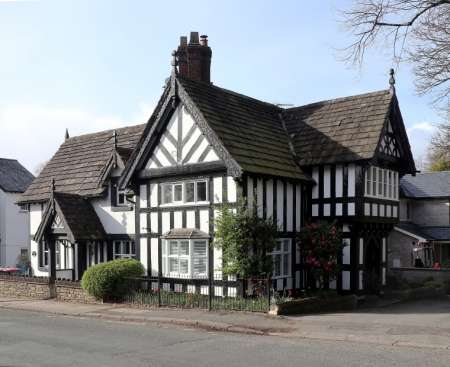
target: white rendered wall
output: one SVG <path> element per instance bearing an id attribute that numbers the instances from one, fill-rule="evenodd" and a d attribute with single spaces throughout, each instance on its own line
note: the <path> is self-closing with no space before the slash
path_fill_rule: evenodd
<path id="1" fill-rule="evenodd" d="M 29 221 L 29 213 L 25 211 L 21 211 L 19 206 L 15 204 L 19 198 L 20 194 L 10 193 L 5 193 L 0 190 L 1 194 L 0 205 L 2 207 L 0 217 L 1 217 L 0 221 L 2 222 L 0 236 L 0 266 L 16 266 L 21 249 L 28 249 L 29 247 L 30 230 Z"/>
<path id="2" fill-rule="evenodd" d="M 30 237 L 34 235 L 41 221 L 42 217 L 42 204 L 30 204 Z M 48 276 L 48 272 L 39 270 L 38 255 L 39 257 L 38 244 L 31 239 L 30 244 L 30 256 L 32 271 L 34 276 Z"/>

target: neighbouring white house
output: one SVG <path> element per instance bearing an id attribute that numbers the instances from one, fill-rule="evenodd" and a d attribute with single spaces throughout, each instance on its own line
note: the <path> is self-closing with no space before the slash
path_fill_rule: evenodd
<path id="1" fill-rule="evenodd" d="M 17 205 L 20 196 L 28 187 L 35 177 L 16 160 L 10 159 L 0 158 L 0 267 L 11 266 L 16 266 L 21 255 L 25 258 L 28 254 L 30 236 L 29 225 L 29 215 L 27 204 Z"/>

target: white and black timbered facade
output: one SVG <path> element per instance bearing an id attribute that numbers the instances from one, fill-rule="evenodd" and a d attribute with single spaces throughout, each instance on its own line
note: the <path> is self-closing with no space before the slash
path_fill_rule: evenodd
<path id="1" fill-rule="evenodd" d="M 179 291 L 208 292 L 208 287 L 195 279 L 223 279 L 221 250 L 214 247 L 215 220 L 220 206 L 225 203 L 232 207 L 243 200 L 263 218 L 272 218 L 279 228 L 277 245 L 272 254 L 274 263 L 273 284 L 275 289 L 304 289 L 312 284 L 295 239 L 306 221 L 337 221 L 343 230 L 345 245 L 341 260 L 343 273 L 329 286 L 343 291 L 362 292 L 379 291 L 385 283 L 387 245 L 386 237 L 398 218 L 398 180 L 404 173 L 414 173 L 415 169 L 392 82 L 392 89 L 286 109 L 214 86 L 210 81 L 211 50 L 206 37 L 193 32 L 189 41 L 183 36 L 174 57 L 172 72 L 157 106 L 147 124 L 133 127 L 68 139 L 24 195 L 22 201 L 30 204 L 32 223 L 32 248 L 38 253 L 33 266 L 37 274 L 56 273 L 55 267 L 72 266 L 72 278 L 79 280 L 87 266 L 115 258 L 132 257 L 140 260 L 149 276 L 162 282 L 163 288 Z M 215 285 L 214 295 L 235 295 L 236 289 Z M 41 205 L 40 215 L 32 213 Z"/>

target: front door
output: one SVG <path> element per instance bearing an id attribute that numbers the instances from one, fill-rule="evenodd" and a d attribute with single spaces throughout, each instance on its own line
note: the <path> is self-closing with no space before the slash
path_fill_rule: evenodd
<path id="1" fill-rule="evenodd" d="M 371 238 L 368 242 L 366 250 L 365 263 L 365 288 L 367 292 L 374 294 L 378 294 L 381 289 L 381 245 L 382 241 L 381 238 Z"/>

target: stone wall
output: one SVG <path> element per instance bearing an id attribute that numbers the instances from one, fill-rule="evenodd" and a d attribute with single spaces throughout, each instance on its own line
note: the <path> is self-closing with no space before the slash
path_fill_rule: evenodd
<path id="1" fill-rule="evenodd" d="M 432 277 L 434 281 L 445 283 L 450 282 L 450 269 L 444 269 L 420 268 L 390 268 L 390 275 L 394 277 L 399 281 L 406 281 L 409 283 L 422 283 L 423 281 Z"/>
<path id="2" fill-rule="evenodd" d="M 0 297 L 25 297 L 39 299 L 46 299 L 51 298 L 51 293 L 48 278 L 38 277 L 30 277 L 14 276 L 10 275 L 6 276 L 2 275 L 0 278 Z"/>
<path id="3" fill-rule="evenodd" d="M 10 275 L 0 275 L 0 298 L 9 297 L 24 297 L 36 299 L 44 299 L 55 298 L 60 301 L 82 303 L 101 303 L 94 298 L 88 295 L 81 287 L 80 282 L 76 282 L 61 280 L 57 280 L 55 284 L 50 284 L 48 278 L 42 277 L 29 277 Z"/>
<path id="4" fill-rule="evenodd" d="M 56 283 L 56 299 L 60 301 L 68 302 L 83 303 L 100 303 L 102 302 L 95 299 L 95 298 L 87 294 L 81 287 L 80 282 L 62 281 L 58 280 Z"/>

